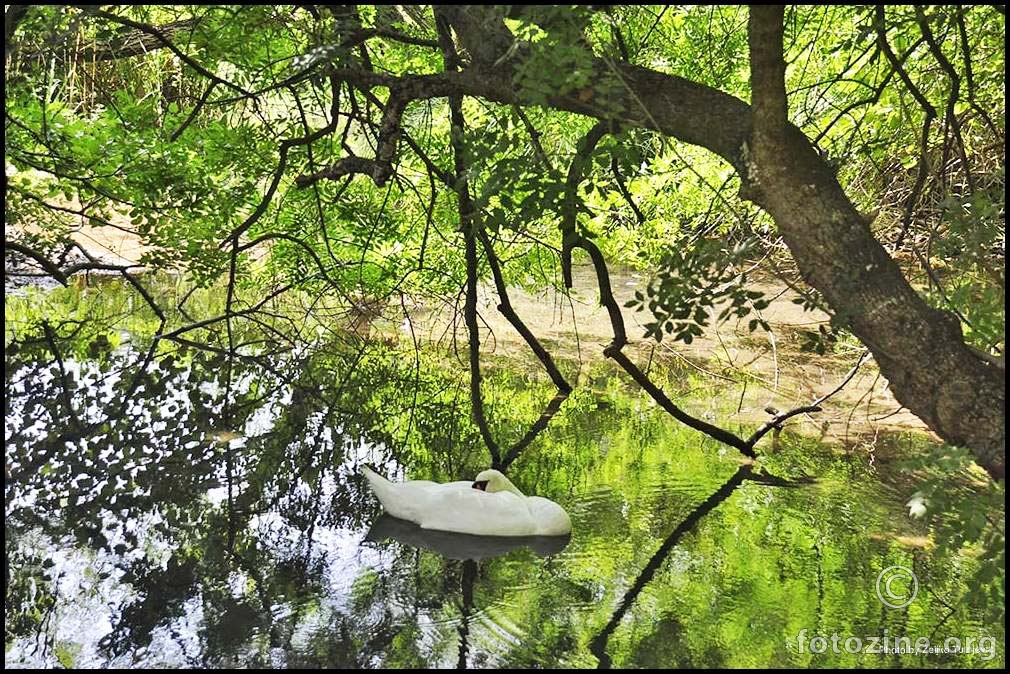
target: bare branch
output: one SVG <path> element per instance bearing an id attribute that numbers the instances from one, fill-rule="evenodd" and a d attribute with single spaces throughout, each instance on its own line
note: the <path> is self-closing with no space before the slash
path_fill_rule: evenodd
<path id="1" fill-rule="evenodd" d="M 567 394 L 571 392 L 571 387 L 560 372 L 550 355 L 515 311 L 511 303 L 499 260 L 485 230 L 481 229 L 478 234 L 485 254 L 489 262 L 499 299 L 498 309 L 520 334 L 543 365 L 553 382 L 560 392 Z"/>
<path id="2" fill-rule="evenodd" d="M 525 111 L 518 104 L 511 107 L 523 123 L 526 129 L 535 153 L 539 160 L 551 174 L 555 174 L 555 169 L 548 155 L 540 142 L 541 132 L 535 128 Z"/>
<path id="3" fill-rule="evenodd" d="M 788 120 L 788 109 L 785 85 L 785 62 L 783 58 L 783 27 L 784 5 L 751 5 L 750 10 L 748 28 L 751 64 L 750 79 L 754 124 L 762 133 L 775 133 L 784 128 Z"/>
<path id="4" fill-rule="evenodd" d="M 753 433 L 747 441 L 752 446 L 766 434 L 773 429 L 781 429 L 783 422 L 792 417 L 802 414 L 822 411 L 822 403 L 842 390 L 853 378 L 861 366 L 870 355 L 869 350 L 864 350 L 855 364 L 838 385 L 834 389 L 818 398 L 809 405 L 799 407 L 784 413 L 777 413 L 764 425 Z"/>
<path id="5" fill-rule="evenodd" d="M 643 225 L 646 221 L 646 218 L 634 200 L 625 183 L 620 171 L 619 165 L 616 157 L 612 157 L 611 168 L 613 174 L 619 191 L 634 213 L 638 223 Z"/>
<path id="6" fill-rule="evenodd" d="M 338 123 L 339 80 L 332 74 L 329 79 L 331 87 L 331 117 L 329 122 L 315 131 L 301 137 L 286 139 L 280 142 L 278 163 L 270 183 L 259 203 L 251 214 L 225 238 L 222 245 L 230 241 L 238 242 L 239 237 L 261 218 L 272 200 L 286 169 L 288 153 L 293 147 L 311 144 L 336 130 Z"/>
<path id="7" fill-rule="evenodd" d="M 318 255 L 312 247 L 304 241 L 294 236 L 281 232 L 269 232 L 258 237 L 240 246 L 238 251 L 243 252 L 267 241 L 274 240 L 283 240 L 297 245 L 311 257 L 319 272 L 320 276 L 335 288 L 339 288 L 339 284 L 330 276 Z"/>
<path id="8" fill-rule="evenodd" d="M 546 429 L 554 415 L 559 411 L 560 407 L 570 394 L 560 390 L 551 400 L 539 417 L 531 426 L 525 435 L 508 450 L 502 461 L 502 470 L 507 469 L 521 453 L 528 446 Z"/>
<path id="9" fill-rule="evenodd" d="M 613 15 L 611 6 L 606 6 L 605 11 L 609 19 L 610 27 L 622 59 L 625 61 L 630 61 L 630 54 L 620 28 L 619 24 Z"/>
<path id="10" fill-rule="evenodd" d="M 961 78 L 945 55 L 937 42 L 924 12 L 920 6 L 915 5 L 914 10 L 920 30 L 932 54 L 951 82 L 951 87 L 945 111 L 945 122 L 947 127 L 952 130 L 961 163 L 961 167 L 970 190 L 974 192 L 975 182 L 970 167 L 966 151 L 960 123 L 955 112 L 955 107 L 960 95 Z M 945 143 L 944 148 L 945 157 L 940 166 L 945 166 L 948 147 Z"/>
<path id="11" fill-rule="evenodd" d="M 972 108 L 983 120 L 992 135 L 997 138 L 1002 138 L 1001 133 L 989 114 L 977 103 L 975 82 L 967 31 L 964 18 L 965 14 L 965 8 L 959 5 L 955 15 L 962 55 L 968 99 Z"/>
<path id="12" fill-rule="evenodd" d="M 819 143 L 822 139 L 837 122 L 857 108 L 877 103 L 896 72 L 895 68 L 891 68 L 868 96 L 847 105 L 841 110 L 834 117 L 818 134 L 814 140 L 815 144 Z M 907 60 L 924 41 L 924 38 L 918 38 L 897 60 L 902 66 Z M 878 42 L 878 51 L 881 51 Z"/>
<path id="13" fill-rule="evenodd" d="M 341 158 L 330 166 L 312 174 L 298 176 L 295 180 L 296 186 L 300 188 L 308 187 L 323 179 L 335 180 L 348 175 L 360 174 L 372 177 L 375 181 L 375 176 L 381 174 L 383 169 L 376 160 L 353 156 Z"/>
<path id="14" fill-rule="evenodd" d="M 910 227 L 914 210 L 928 175 L 927 152 L 931 125 L 937 114 L 934 107 L 912 80 L 893 52 L 887 39 L 886 16 L 884 5 L 878 5 L 875 10 L 875 24 L 880 48 L 892 67 L 923 111 L 924 118 L 920 136 L 920 153 L 916 179 L 905 203 L 901 229 L 894 245 L 896 248 L 901 246 Z"/>
<path id="15" fill-rule="evenodd" d="M 47 273 L 64 286 L 68 285 L 67 275 L 56 265 L 44 255 L 40 252 L 30 247 L 5 238 L 5 253 L 9 250 L 18 252 L 36 261 Z"/>
<path id="16" fill-rule="evenodd" d="M 477 300 L 478 270 L 476 245 L 478 224 L 475 219 L 466 172 L 465 151 L 463 137 L 465 122 L 462 112 L 462 95 L 454 94 L 449 96 L 451 126 L 450 135 L 454 157 L 455 187 L 458 202 L 459 228 L 465 239 L 466 280 L 464 310 L 464 319 L 468 333 L 468 345 L 470 373 L 470 393 L 473 415 L 483 440 L 492 457 L 492 467 L 503 468 L 501 451 L 490 430 L 485 413 L 481 389 L 480 356 L 480 338 L 477 317 Z M 446 71 L 458 70 L 459 62 L 449 32 L 449 26 L 442 14 L 436 11 L 436 25 Z"/>
<path id="17" fill-rule="evenodd" d="M 211 82 L 207 87 L 195 106 L 181 125 L 174 131 L 170 137 L 171 142 L 175 142 L 195 119 L 208 100 L 213 90 L 217 86 L 217 82 Z"/>
<path id="18" fill-rule="evenodd" d="M 520 334 L 543 365 L 559 391 L 552 399 L 536 421 L 522 438 L 506 452 L 501 462 L 501 469 L 506 469 L 533 440 L 545 429 L 562 404 L 570 395 L 572 388 L 560 371 L 551 356 L 513 308 L 511 304 L 499 261 L 487 233 L 481 227 L 479 237 L 491 268 L 493 277 L 500 300 L 498 309 Z"/>
<path id="19" fill-rule="evenodd" d="M 612 359 L 619 365 L 669 414 L 686 425 L 739 450 L 743 455 L 755 458 L 753 448 L 737 436 L 723 429 L 696 418 L 681 409 L 639 368 L 621 350 L 627 343 L 626 331 L 620 307 L 613 294 L 608 269 L 602 253 L 592 240 L 577 232 L 575 194 L 592 151 L 606 132 L 609 125 L 599 121 L 584 137 L 571 164 L 566 182 L 566 195 L 563 209 L 561 226 L 563 234 L 562 268 L 566 286 L 572 287 L 571 257 L 574 248 L 581 248 L 589 254 L 596 273 L 601 305 L 605 307 L 609 315 L 614 338 L 604 351 L 604 355 Z"/>
<path id="20" fill-rule="evenodd" d="M 834 389 L 818 398 L 810 404 L 813 406 L 819 406 L 827 400 L 842 390 L 852 379 L 858 371 L 862 364 L 872 355 L 868 349 L 865 349 L 855 364 Z"/>
<path id="21" fill-rule="evenodd" d="M 391 89 L 389 97 L 386 103 L 379 129 L 377 150 L 373 178 L 377 186 L 383 186 L 393 172 L 392 163 L 395 156 L 398 142 L 402 132 L 401 123 L 403 113 L 409 100 L 405 92 L 399 89 Z"/>
<path id="22" fill-rule="evenodd" d="M 437 49 L 439 45 L 438 41 L 425 38 L 416 37 L 387 27 L 379 27 L 375 28 L 361 29 L 351 33 L 341 46 L 355 46 L 375 37 L 381 37 L 406 44 Z"/>

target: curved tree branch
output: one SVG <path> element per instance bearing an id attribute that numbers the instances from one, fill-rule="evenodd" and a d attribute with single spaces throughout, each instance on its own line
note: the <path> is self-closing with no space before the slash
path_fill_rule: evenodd
<path id="1" fill-rule="evenodd" d="M 392 162 L 399 134 L 398 112 L 411 100 L 471 96 L 509 105 L 536 104 L 593 117 L 605 124 L 647 128 L 708 149 L 729 161 L 740 173 L 747 197 L 766 210 L 774 219 L 804 278 L 826 298 L 839 324 L 848 328 L 870 349 L 898 400 L 949 442 L 972 447 L 977 460 L 995 477 L 1002 477 L 1005 463 L 1005 385 L 1001 372 L 967 349 L 958 321 L 948 313 L 932 309 L 919 296 L 871 232 L 868 223 L 848 199 L 833 173 L 801 130 L 784 120 L 787 108 L 778 77 L 782 48 L 776 10 L 757 10 L 750 27 L 771 40 L 750 39 L 758 85 L 752 88 L 753 107 L 728 94 L 689 80 L 621 62 L 596 59 L 591 62 L 588 85 L 576 91 L 559 90 L 544 99 L 528 99 L 517 68 L 536 46 L 520 44 L 507 29 L 501 7 L 452 7 L 439 10 L 469 59 L 464 69 L 428 75 L 395 75 L 354 67 L 334 67 L 330 72 L 335 81 L 365 91 L 383 86 L 397 93 L 384 120 L 376 162 Z M 247 220 L 228 236 L 236 250 L 239 236 L 263 214 L 285 170 L 288 149 L 311 138 L 282 141 L 279 163 L 264 199 Z M 574 229 L 574 222 L 565 245 L 569 254 L 574 247 L 586 248 L 596 268 L 602 297 L 605 293 L 606 274 L 600 251 Z M 885 13 L 878 9 L 878 39 L 885 56 L 914 97 L 916 91 L 886 41 Z M 621 322 L 614 322 L 616 356 L 626 340 Z M 919 101 L 928 119 L 932 107 Z M 333 121 L 318 133 L 335 131 Z M 470 240 L 476 255 L 476 236 Z"/>
<path id="2" fill-rule="evenodd" d="M 961 78 L 938 44 L 923 9 L 915 4 L 914 10 L 920 30 L 930 50 L 937 62 L 950 80 L 951 86 L 945 110 L 945 123 L 948 129 L 953 132 L 956 146 L 961 163 L 961 167 L 970 190 L 975 191 L 975 181 L 970 169 L 960 122 L 955 113 L 955 108 L 960 96 Z M 945 142 L 944 149 L 944 155 L 948 154 L 948 147 Z M 946 166 L 946 157 L 941 163 L 941 167 Z"/>
<path id="3" fill-rule="evenodd" d="M 900 247 L 910 227 L 914 210 L 928 175 L 927 152 L 931 125 L 937 114 L 935 108 L 915 84 L 891 48 L 887 37 L 886 14 L 884 5 L 878 5 L 875 9 L 875 17 L 874 24 L 880 49 L 922 110 L 924 115 L 920 138 L 920 150 L 916 177 L 911 191 L 906 199 L 900 232 L 895 242 L 895 248 Z"/>
<path id="4" fill-rule="evenodd" d="M 462 113 L 462 96 L 458 94 L 449 95 L 451 127 L 450 135 L 454 159 L 454 174 L 460 230 L 464 237 L 465 246 L 466 280 L 464 310 L 464 320 L 468 333 L 468 343 L 470 378 L 470 393 L 473 416 L 482 438 L 492 457 L 492 467 L 502 468 L 502 453 L 490 430 L 485 412 L 481 388 L 480 355 L 480 340 L 477 311 L 478 272 L 477 241 L 480 224 L 475 217 L 473 202 L 470 195 L 465 154 L 464 139 L 465 120 Z M 455 71 L 459 65 L 444 17 L 436 10 L 436 24 L 446 70 Z M 396 134 L 386 132 L 391 141 L 395 142 Z M 399 107 L 401 113 L 405 100 Z M 383 127 L 388 126 L 384 118 Z"/>
<path id="5" fill-rule="evenodd" d="M 1003 475 L 1005 386 L 999 373 L 967 348 L 956 318 L 928 307 L 870 231 L 868 222 L 847 198 L 830 167 L 798 128 L 788 123 L 777 129 L 754 123 L 751 107 L 734 97 L 698 83 L 627 64 L 595 61 L 590 86 L 578 92 L 557 92 L 546 100 L 550 107 L 595 117 L 606 124 L 622 124 L 649 128 L 708 149 L 728 160 L 742 175 L 745 195 L 772 215 L 805 280 L 823 294 L 840 324 L 849 328 L 871 351 L 899 401 L 948 441 L 975 448 L 977 460 L 995 476 Z M 507 104 L 523 103 L 522 92 L 515 82 L 515 66 L 524 56 L 523 48 L 510 49 L 514 40 L 505 41 L 504 24 L 488 14 L 493 8 L 450 8 L 444 13 L 471 58 L 471 65 L 460 72 L 396 76 L 350 68 L 337 68 L 334 75 L 358 88 L 400 87 L 405 97 L 426 98 L 467 95 Z M 769 81 L 754 89 L 755 105 L 769 112 L 762 119 L 780 120 L 784 110 L 780 97 L 783 86 Z M 765 72 L 781 73 L 773 56 L 757 58 L 768 65 Z M 754 43 L 759 50 L 782 50 L 782 44 Z M 615 322 L 615 344 L 623 344 L 622 324 Z M 586 246 L 597 267 L 598 251 Z M 890 58 L 899 76 L 904 71 Z M 766 94 L 780 100 L 761 101 Z M 571 237 L 566 245 L 569 251 L 575 246 Z M 772 26 L 769 36 L 782 34 Z"/>
<path id="6" fill-rule="evenodd" d="M 633 197 L 628 189 L 622 176 L 616 156 L 613 156 L 611 163 L 611 170 L 614 176 L 616 184 L 620 193 L 635 215 L 636 219 L 639 224 L 644 224 L 647 219 L 636 203 Z"/>
<path id="7" fill-rule="evenodd" d="M 581 248 L 588 253 L 596 272 L 601 305 L 606 308 L 611 322 L 611 328 L 614 338 L 604 351 L 604 355 L 612 359 L 619 365 L 669 414 L 686 425 L 739 450 L 744 455 L 752 458 L 756 457 L 752 444 L 730 432 L 692 416 L 677 406 L 622 350 L 627 343 L 627 335 L 619 304 L 613 294 L 608 268 L 602 253 L 592 240 L 578 232 L 576 221 L 576 201 L 577 189 L 584 176 L 584 171 L 595 147 L 607 132 L 609 123 L 599 122 L 593 126 L 580 143 L 579 148 L 570 166 L 567 178 L 561 225 L 563 241 L 562 268 L 566 286 L 572 288 L 572 253 L 575 248 Z"/>
<path id="8" fill-rule="evenodd" d="M 170 140 L 176 142 L 182 134 L 192 123 L 207 102 L 213 90 L 217 86 L 217 82 L 211 82 L 207 87 L 196 104 L 182 124 L 170 135 Z"/>
<path id="9" fill-rule="evenodd" d="M 966 9 L 959 4 L 955 16 L 960 44 L 968 99 L 972 108 L 983 120 L 991 134 L 996 138 L 1001 138 L 1004 134 L 1000 132 L 992 118 L 978 102 L 976 96 L 976 89 L 970 47 L 964 18 Z"/>
<path id="10" fill-rule="evenodd" d="M 39 264 L 47 273 L 64 286 L 68 286 L 68 279 L 66 274 L 55 264 L 40 252 L 28 246 L 9 239 L 5 239 L 5 253 L 9 250 L 17 252 L 30 258 Z"/>

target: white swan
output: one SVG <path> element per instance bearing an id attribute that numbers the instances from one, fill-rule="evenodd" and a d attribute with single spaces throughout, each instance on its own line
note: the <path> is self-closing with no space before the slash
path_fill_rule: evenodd
<path id="1" fill-rule="evenodd" d="M 527 497 L 498 470 L 484 470 L 472 482 L 458 481 L 444 484 L 421 480 L 398 483 L 391 482 L 364 466 L 363 471 L 373 491 L 389 515 L 417 523 L 421 528 L 485 536 L 552 536 L 565 535 L 571 532 L 571 520 L 562 507 L 549 499 L 533 496 Z"/>

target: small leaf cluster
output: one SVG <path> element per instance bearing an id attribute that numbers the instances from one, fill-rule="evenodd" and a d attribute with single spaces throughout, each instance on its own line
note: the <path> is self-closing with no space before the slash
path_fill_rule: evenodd
<path id="1" fill-rule="evenodd" d="M 767 307 L 769 303 L 762 291 L 746 288 L 747 274 L 739 269 L 754 244 L 750 239 L 728 248 L 724 241 L 715 239 L 701 239 L 690 246 L 672 247 L 660 262 L 659 269 L 643 293 L 639 290 L 624 306 L 641 310 L 648 308 L 655 320 L 645 324 L 646 330 L 645 336 L 660 342 L 665 334 L 689 344 L 709 326 L 714 318 L 719 324 L 733 317 L 742 319 Z M 768 323 L 758 314 L 747 323 L 748 330 L 754 332 L 759 326 L 768 331 Z"/>

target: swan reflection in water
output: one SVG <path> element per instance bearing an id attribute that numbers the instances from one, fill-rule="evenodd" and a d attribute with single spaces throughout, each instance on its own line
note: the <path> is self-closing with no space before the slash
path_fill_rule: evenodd
<path id="1" fill-rule="evenodd" d="M 364 539 L 370 542 L 380 542 L 387 539 L 392 539 L 404 544 L 434 551 L 450 559 L 467 560 L 482 560 L 500 556 L 522 547 L 529 547 L 539 556 L 544 557 L 558 553 L 565 548 L 571 539 L 571 535 L 553 536 L 483 536 L 425 529 L 411 522 L 383 514 L 374 523 Z"/>
<path id="2" fill-rule="evenodd" d="M 462 599 L 461 614 L 457 628 L 459 639 L 457 669 L 468 669 L 470 621 L 474 610 L 474 585 L 477 575 L 478 562 L 503 555 L 523 547 L 529 547 L 539 556 L 544 557 L 561 552 L 569 543 L 572 535 L 548 536 L 483 536 L 425 529 L 414 523 L 384 513 L 373 523 L 364 540 L 368 542 L 377 543 L 390 539 L 409 546 L 430 550 L 454 560 L 463 560 L 460 588 Z"/>

